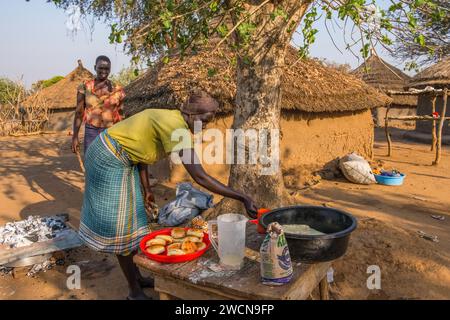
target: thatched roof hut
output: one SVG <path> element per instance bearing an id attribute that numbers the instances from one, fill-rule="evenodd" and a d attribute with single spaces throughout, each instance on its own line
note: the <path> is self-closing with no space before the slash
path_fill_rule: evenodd
<path id="1" fill-rule="evenodd" d="M 232 53 L 223 51 L 212 53 L 206 50 L 197 54 L 193 54 L 183 58 L 175 58 L 167 64 L 160 63 L 154 68 L 149 70 L 125 88 L 126 93 L 125 108 L 127 114 L 132 114 L 147 108 L 176 108 L 184 101 L 191 89 L 200 88 L 206 91 L 217 99 L 221 105 L 221 113 L 226 114 L 232 112 L 236 92 L 235 71 Z M 282 109 L 315 113 L 324 112 L 335 112 L 365 110 L 386 105 L 390 102 L 390 98 L 368 86 L 363 82 L 350 75 L 342 73 L 334 69 L 324 66 L 320 62 L 312 60 L 302 60 L 297 62 L 295 49 L 290 49 L 287 58 L 287 66 L 283 74 L 282 85 Z"/>
<path id="2" fill-rule="evenodd" d="M 389 104 L 392 99 L 353 76 L 325 66 L 314 60 L 298 60 L 295 48 L 288 52 L 287 61 L 282 80 L 282 109 L 280 123 L 282 138 L 280 142 L 280 158 L 287 185 L 294 185 L 299 181 L 299 177 L 306 177 L 308 173 L 327 166 L 334 167 L 336 158 L 354 151 L 368 158 L 372 158 L 374 131 L 370 109 Z M 209 126 L 220 130 L 226 135 L 232 124 L 236 90 L 234 58 L 230 51 L 213 52 L 205 50 L 182 58 L 175 58 L 166 64 L 162 63 L 144 73 L 125 88 L 127 96 L 124 104 L 125 114 L 131 115 L 147 108 L 178 108 L 185 100 L 191 90 L 201 88 L 216 98 L 220 103 L 219 118 Z M 150 170 L 160 178 L 170 178 L 174 183 L 188 178 L 183 169 L 178 166 L 171 166 L 164 162 Z M 206 164 L 206 170 L 221 181 L 226 182 L 229 170 L 228 165 Z"/>
<path id="3" fill-rule="evenodd" d="M 434 87 L 435 89 L 446 88 L 450 88 L 450 57 L 446 57 L 441 61 L 425 69 L 412 78 L 408 85 L 409 89 L 410 88 L 422 89 L 428 86 Z"/>
<path id="4" fill-rule="evenodd" d="M 422 89 L 429 86 L 438 89 L 450 88 L 450 57 L 446 57 L 441 61 L 425 69 L 417 74 L 409 83 L 409 88 Z M 440 114 L 443 112 L 443 95 L 437 96 L 435 104 L 435 108 L 433 111 L 433 106 L 432 101 L 435 93 L 428 93 L 424 92 L 419 94 L 418 99 L 417 115 L 431 115 L 434 110 Z M 433 129 L 431 122 L 427 121 L 418 121 L 417 123 L 416 130 L 407 136 L 407 137 L 417 141 L 429 143 L 431 142 L 431 133 Z M 443 135 L 442 140 L 444 144 L 450 144 L 450 122 L 445 120 L 443 128 Z M 446 116 L 450 116 L 450 100 L 447 101 Z"/>
<path id="5" fill-rule="evenodd" d="M 406 85 L 411 78 L 400 70 L 388 63 L 372 52 L 371 56 L 362 64 L 351 72 L 354 75 L 361 79 L 366 83 L 380 91 L 386 93 L 393 99 L 390 106 L 389 116 L 412 116 L 416 115 L 417 101 L 417 96 L 399 93 L 404 91 Z M 387 108 L 383 106 L 373 110 L 374 121 L 377 126 L 384 126 Z M 390 122 L 390 125 L 396 127 L 404 129 L 413 129 L 416 125 L 414 121 L 403 121 L 395 120 Z M 389 91 L 395 91 L 395 94 L 389 94 Z"/>
<path id="6" fill-rule="evenodd" d="M 375 88 L 383 92 L 394 91 L 404 91 L 404 90 L 411 78 L 411 77 L 404 73 L 399 69 L 393 66 L 374 54 L 372 54 L 365 62 L 351 72 L 354 75 L 361 79 L 366 83 Z M 397 95 L 392 96 L 393 100 L 392 104 L 396 106 L 415 107 L 417 106 L 417 97 L 409 95 Z"/>
<path id="7" fill-rule="evenodd" d="M 50 112 L 49 119 L 45 127 L 50 130 L 60 131 L 69 130 L 72 126 L 74 111 L 76 107 L 77 88 L 83 81 L 91 79 L 94 77 L 92 73 L 83 67 L 81 60 L 78 60 L 78 66 L 71 72 L 58 82 L 50 86 L 40 90 L 26 99 L 23 103 L 24 106 L 33 106 L 42 105 L 42 107 L 48 108 Z"/>
<path id="8" fill-rule="evenodd" d="M 65 109 L 72 109 L 76 107 L 76 94 L 78 85 L 86 80 L 91 79 L 95 76 L 90 71 L 83 67 L 81 60 L 78 60 L 78 66 L 61 80 L 51 86 L 41 90 L 24 101 L 23 104 L 32 103 L 32 100 L 38 95 L 46 101 L 48 108 L 52 110 Z"/>

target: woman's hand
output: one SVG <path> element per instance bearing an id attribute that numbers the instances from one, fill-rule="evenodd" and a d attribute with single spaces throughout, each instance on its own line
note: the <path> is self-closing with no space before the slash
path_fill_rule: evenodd
<path id="1" fill-rule="evenodd" d="M 250 217 L 255 218 L 257 217 L 257 211 L 258 209 L 253 200 L 253 199 L 248 196 L 245 196 L 243 200 L 243 203 L 246 209 L 247 213 Z"/>
<path id="2" fill-rule="evenodd" d="M 147 211 L 151 211 L 151 210 L 153 206 L 152 204 L 156 201 L 155 200 L 152 190 L 151 190 L 149 182 L 148 165 L 143 163 L 139 163 L 138 166 L 139 173 L 142 189 L 144 193 L 144 204 Z"/>
<path id="3" fill-rule="evenodd" d="M 80 151 L 79 142 L 79 140 L 77 136 L 73 136 L 72 141 L 71 148 L 73 153 L 76 153 Z"/>
<path id="4" fill-rule="evenodd" d="M 145 190 L 144 195 L 144 204 L 147 210 L 151 210 L 155 201 L 154 195 L 152 191 L 150 190 Z"/>

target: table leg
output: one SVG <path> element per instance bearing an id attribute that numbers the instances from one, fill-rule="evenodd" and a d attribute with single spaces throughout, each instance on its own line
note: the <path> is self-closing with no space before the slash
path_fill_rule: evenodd
<path id="1" fill-rule="evenodd" d="M 319 285 L 320 297 L 321 300 L 329 300 L 329 295 L 328 284 L 327 277 L 325 277 L 320 281 Z"/>
<path id="2" fill-rule="evenodd" d="M 171 295 L 163 292 L 159 292 L 160 301 L 161 300 L 174 300 L 174 297 Z"/>

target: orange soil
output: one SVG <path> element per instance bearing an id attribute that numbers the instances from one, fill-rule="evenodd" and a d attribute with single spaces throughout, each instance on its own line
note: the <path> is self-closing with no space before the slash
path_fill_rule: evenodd
<path id="1" fill-rule="evenodd" d="M 334 282 L 331 286 L 331 296 L 335 299 L 450 299 L 450 223 L 448 190 L 450 186 L 450 154 L 448 149 L 444 149 L 442 164 L 438 167 L 430 166 L 434 156 L 428 146 L 397 141 L 394 135 L 394 156 L 386 158 L 386 147 L 382 139 L 377 139 L 374 150 L 375 159 L 384 161 L 387 168 L 395 167 L 408 175 L 402 187 L 389 187 L 378 185 L 364 186 L 351 184 L 342 179 L 329 181 L 323 180 L 313 187 L 298 191 L 294 197 L 297 203 L 326 205 L 347 210 L 359 219 L 358 229 L 353 233 L 348 252 L 344 257 L 334 263 Z M 82 196 L 83 178 L 76 158 L 69 150 L 70 137 L 60 134 L 13 138 L 0 138 L 0 225 L 13 220 L 19 220 L 31 215 L 46 215 L 64 212 L 69 212 L 73 226 L 78 225 Z M 123 299 L 127 293 L 126 283 L 113 256 L 93 252 L 85 247 L 66 253 L 66 266 L 60 266 L 31 278 L 25 277 L 26 269 L 16 269 L 15 278 L 8 276 L 0 277 L 0 299 Z M 66 286 L 66 267 L 72 263 L 80 263 L 82 271 L 82 289 L 69 291 Z M 378 265 L 381 270 L 381 290 L 368 290 L 366 285 L 368 265 Z M 154 189 L 159 206 L 174 196 L 174 185 L 160 185 Z M 441 242 L 436 243 L 417 237 L 417 229 L 438 236 Z M 431 218 L 431 214 L 443 215 L 447 218 L 443 222 Z M 156 295 L 150 289 L 147 294 Z"/>

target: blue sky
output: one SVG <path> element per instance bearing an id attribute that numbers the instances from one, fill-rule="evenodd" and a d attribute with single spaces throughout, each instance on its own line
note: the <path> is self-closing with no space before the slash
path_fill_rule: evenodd
<path id="1" fill-rule="evenodd" d="M 96 21 L 92 33 L 85 20 L 83 29 L 74 36 L 68 32 L 65 25 L 67 17 L 64 11 L 55 7 L 52 3 L 48 3 L 44 0 L 32 0 L 28 3 L 24 0 L 0 0 L 0 28 L 3 32 L 0 53 L 0 77 L 7 77 L 14 80 L 18 80 L 23 76 L 24 83 L 29 88 L 33 82 L 42 79 L 47 79 L 56 75 L 65 75 L 75 68 L 77 59 L 81 59 L 86 67 L 92 71 L 96 56 L 103 54 L 109 56 L 112 62 L 112 73 L 116 73 L 121 69 L 129 65 L 129 58 L 123 53 L 121 45 L 111 45 L 108 40 L 109 28 L 106 24 Z M 323 24 L 316 25 L 319 29 L 318 39 L 311 49 L 311 55 L 342 63 L 349 63 L 353 68 L 363 62 L 357 59 L 349 52 L 344 50 L 342 31 L 337 28 L 331 34 L 335 42 L 343 53 L 339 52 L 335 47 Z M 380 55 L 389 62 L 401 68 L 403 66 L 382 51 L 378 51 Z M 296 36 L 293 41 L 299 42 Z"/>
<path id="2" fill-rule="evenodd" d="M 65 24 L 67 17 L 64 10 L 58 9 L 51 3 L 47 3 L 43 0 L 32 0 L 28 3 L 24 0 L 0 0 L 0 30 L 2 30 L 2 40 L 0 54 L 0 75 L 16 80 L 23 76 L 27 87 L 37 80 L 50 78 L 55 75 L 65 75 L 74 69 L 77 65 L 77 60 L 81 59 L 86 67 L 92 71 L 96 56 L 103 54 L 107 55 L 112 61 L 112 73 L 118 72 L 123 66 L 129 65 L 129 58 L 123 54 L 121 46 L 110 45 L 108 39 L 109 29 L 105 24 L 95 23 L 92 38 L 87 24 L 74 38 L 67 30 Z"/>

